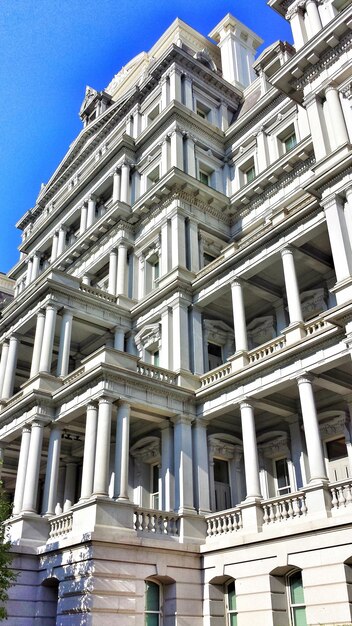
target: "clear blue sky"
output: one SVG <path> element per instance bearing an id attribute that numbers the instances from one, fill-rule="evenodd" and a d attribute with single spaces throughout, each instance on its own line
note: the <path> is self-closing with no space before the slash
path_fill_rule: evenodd
<path id="1" fill-rule="evenodd" d="M 17 262 L 20 234 L 13 224 L 35 203 L 41 183 L 48 180 L 81 128 L 78 113 L 87 84 L 99 90 L 104 89 L 120 68 L 140 51 L 149 49 L 177 16 L 206 36 L 228 11 L 259 34 L 267 45 L 278 39 L 292 41 L 288 23 L 265 5 L 267 0 L 161 0 L 157 2 L 149 0 L 0 0 L 0 271 L 6 272 Z"/>

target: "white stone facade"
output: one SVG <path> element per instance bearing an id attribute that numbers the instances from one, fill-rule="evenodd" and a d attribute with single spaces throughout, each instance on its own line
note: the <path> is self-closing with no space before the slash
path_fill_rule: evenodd
<path id="1" fill-rule="evenodd" d="M 15 284 L 15 299 L 4 307 L 0 323 L 0 438 L 3 482 L 14 503 L 8 526 L 20 575 L 10 593 L 8 626 L 334 626 L 352 625 L 352 216 L 352 5 L 350 0 L 270 0 L 268 4 L 291 23 L 295 46 L 277 41 L 254 60 L 261 39 L 232 16 L 227 14 L 207 38 L 177 19 L 148 53 L 141 53 L 120 71 L 102 93 L 88 87 L 80 113 L 84 127 L 36 201 L 17 225 L 23 232 L 20 259 L 8 276 Z"/>

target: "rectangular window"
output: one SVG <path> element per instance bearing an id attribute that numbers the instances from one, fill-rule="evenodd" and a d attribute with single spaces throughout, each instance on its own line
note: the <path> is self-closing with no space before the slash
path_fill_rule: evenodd
<path id="1" fill-rule="evenodd" d="M 289 577 L 289 590 L 290 610 L 291 616 L 292 626 L 307 626 L 306 616 L 306 612 L 304 600 L 304 595 L 301 572 L 297 572 Z"/>
<path id="2" fill-rule="evenodd" d="M 146 581 L 145 586 L 145 626 L 160 626 L 160 588 L 157 584 L 150 581 Z"/>
<path id="3" fill-rule="evenodd" d="M 154 509 L 158 510 L 159 508 L 159 466 L 156 464 L 151 467 L 151 508 Z"/>
<path id="4" fill-rule="evenodd" d="M 286 153 L 290 151 L 297 145 L 297 141 L 295 133 L 293 132 L 287 137 L 283 140 L 285 151 Z"/>
<path id="5" fill-rule="evenodd" d="M 237 621 L 237 604 L 236 595 L 235 582 L 231 581 L 227 586 L 227 626 L 237 626 L 238 622 Z"/>
<path id="6" fill-rule="evenodd" d="M 275 461 L 275 473 L 277 485 L 277 495 L 284 495 L 290 493 L 291 490 L 290 485 L 290 481 L 289 477 L 287 459 L 283 458 Z"/>
<path id="7" fill-rule="evenodd" d="M 244 174 L 245 178 L 245 183 L 248 184 L 254 180 L 256 174 L 254 165 L 251 166 L 251 167 L 246 170 L 245 170 Z"/>
<path id="8" fill-rule="evenodd" d="M 201 169 L 199 172 L 199 178 L 200 182 L 201 182 L 206 185 L 209 186 L 209 175 L 203 171 Z"/>

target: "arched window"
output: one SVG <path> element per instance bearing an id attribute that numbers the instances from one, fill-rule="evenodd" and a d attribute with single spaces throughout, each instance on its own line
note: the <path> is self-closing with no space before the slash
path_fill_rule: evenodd
<path id="1" fill-rule="evenodd" d="M 145 581 L 145 626 L 162 626 L 161 617 L 161 587 L 154 582 L 150 581 Z"/>
<path id="2" fill-rule="evenodd" d="M 237 626 L 237 607 L 236 594 L 235 581 L 233 580 L 226 585 L 226 609 L 227 619 L 226 626 Z"/>
<path id="3" fill-rule="evenodd" d="M 305 605 L 304 598 L 304 592 L 303 588 L 301 571 L 297 571 L 288 576 L 288 591 L 289 599 L 290 615 L 292 626 L 307 626 Z"/>

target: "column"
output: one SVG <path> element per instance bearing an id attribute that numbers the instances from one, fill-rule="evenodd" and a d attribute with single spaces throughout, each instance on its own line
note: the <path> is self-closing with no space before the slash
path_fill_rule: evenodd
<path id="1" fill-rule="evenodd" d="M 267 137 L 265 131 L 262 126 L 257 135 L 257 160 L 259 173 L 260 172 L 264 171 L 267 167 L 269 163 L 268 154 Z"/>
<path id="2" fill-rule="evenodd" d="M 285 285 L 288 307 L 290 322 L 292 324 L 303 321 L 300 299 L 300 297 L 294 261 L 293 250 L 291 247 L 286 247 L 281 250 L 281 254 L 283 266 Z"/>
<path id="3" fill-rule="evenodd" d="M 306 0 L 306 5 L 305 5 L 310 27 L 310 32 L 312 37 L 318 33 L 322 29 L 322 25 L 320 16 L 318 8 L 315 0 Z"/>
<path id="4" fill-rule="evenodd" d="M 198 513 L 205 514 L 210 512 L 209 475 L 208 458 L 207 433 L 207 425 L 197 419 L 193 427 L 194 455 L 195 496 L 195 503 Z"/>
<path id="5" fill-rule="evenodd" d="M 52 248 L 50 260 L 51 263 L 55 261 L 58 255 L 57 253 L 58 245 L 58 234 L 56 231 L 53 236 Z"/>
<path id="6" fill-rule="evenodd" d="M 162 510 L 167 511 L 173 510 L 174 502 L 174 487 L 173 464 L 173 452 L 172 429 L 170 423 L 168 422 L 161 427 L 161 469 L 162 491 Z"/>
<path id="7" fill-rule="evenodd" d="M 306 108 L 311 135 L 312 137 L 314 150 L 317 162 L 322 159 L 330 152 L 330 145 L 323 109 L 323 105 L 321 97 L 314 94 L 312 94 L 305 100 L 304 104 Z"/>
<path id="8" fill-rule="evenodd" d="M 349 142 L 349 138 L 344 116 L 338 90 L 334 84 L 330 84 L 325 90 L 325 95 L 327 103 L 329 114 L 333 129 L 333 135 L 330 142 L 335 144 L 334 147 L 337 148 Z"/>
<path id="9" fill-rule="evenodd" d="M 327 481 L 326 472 L 320 435 L 319 426 L 316 410 L 312 385 L 312 377 L 308 374 L 303 374 L 297 378 L 301 409 L 303 420 L 310 472 L 310 483 L 320 481 Z"/>
<path id="10" fill-rule="evenodd" d="M 192 78 L 188 75 L 187 74 L 183 76 L 183 84 L 184 88 L 183 97 L 183 104 L 188 108 L 193 111 L 193 97 Z"/>
<path id="11" fill-rule="evenodd" d="M 120 351 L 124 351 L 124 345 L 125 333 L 124 329 L 120 327 L 116 327 L 114 330 L 114 348 Z"/>
<path id="12" fill-rule="evenodd" d="M 262 498 L 261 494 L 259 476 L 259 466 L 257 446 L 254 413 L 251 403 L 246 400 L 240 403 L 241 417 L 242 434 L 244 457 L 245 474 L 246 488 L 246 500 L 254 498 Z"/>
<path id="13" fill-rule="evenodd" d="M 130 202 L 130 164 L 124 161 L 121 166 L 121 201 L 127 204 L 131 203 Z"/>
<path id="14" fill-rule="evenodd" d="M 36 513 L 37 509 L 37 499 L 39 475 L 42 447 L 44 424 L 38 421 L 34 421 L 32 424 L 29 447 L 28 458 L 25 482 L 23 502 L 22 511 Z"/>
<path id="15" fill-rule="evenodd" d="M 33 281 L 38 277 L 40 268 L 40 253 L 35 253 L 33 257 L 32 270 L 31 277 L 31 281 Z"/>
<path id="16" fill-rule="evenodd" d="M 96 405 L 92 403 L 87 405 L 86 414 L 85 439 L 84 440 L 83 466 L 82 470 L 81 493 L 80 498 L 84 500 L 90 498 L 93 492 L 94 473 L 96 450 L 96 440 L 98 417 L 98 409 Z"/>
<path id="17" fill-rule="evenodd" d="M 349 240 L 347 227 L 344 212 L 344 206 L 343 199 L 339 196 L 334 196 L 321 203 L 324 209 L 333 259 L 337 283 L 345 279 L 350 277 L 352 273 L 352 255 L 351 244 Z"/>
<path id="18" fill-rule="evenodd" d="M 6 364 L 6 370 L 4 375 L 4 379 L 1 400 L 7 400 L 13 395 L 15 379 L 17 360 L 17 356 L 19 343 L 19 339 L 14 335 L 10 337 L 9 346 Z"/>
<path id="19" fill-rule="evenodd" d="M 90 228 L 93 223 L 94 223 L 95 219 L 96 205 L 97 199 L 95 195 L 91 195 L 88 199 L 87 218 L 87 228 Z"/>
<path id="20" fill-rule="evenodd" d="M 185 169 L 189 175 L 195 178 L 196 176 L 195 152 L 195 143 L 193 138 L 188 133 L 186 140 L 186 164 Z"/>
<path id="21" fill-rule="evenodd" d="M 121 172 L 120 168 L 116 168 L 113 173 L 113 194 L 112 198 L 113 202 L 114 203 L 120 200 L 121 184 Z"/>
<path id="22" fill-rule="evenodd" d="M 66 245 L 66 228 L 63 224 L 60 228 L 58 235 L 57 258 L 58 257 L 62 254 L 65 249 Z"/>
<path id="23" fill-rule="evenodd" d="M 27 470 L 28 458 L 31 434 L 31 429 L 29 425 L 25 425 L 22 430 L 22 434 L 17 473 L 16 480 L 16 484 L 14 498 L 13 510 L 13 514 L 16 515 L 20 514 L 22 507 L 25 484 Z"/>
<path id="24" fill-rule="evenodd" d="M 128 491 L 128 476 L 129 454 L 129 441 L 130 419 L 130 405 L 125 402 L 120 402 L 117 411 L 116 440 L 115 455 L 115 474 L 114 497 L 125 500 L 129 500 Z"/>
<path id="25" fill-rule="evenodd" d="M 27 264 L 26 283 L 26 287 L 29 286 L 30 283 L 32 279 L 32 274 L 33 260 L 31 257 L 29 260 L 28 258 Z"/>
<path id="26" fill-rule="evenodd" d="M 116 286 L 116 295 L 126 295 L 127 261 L 127 243 L 121 242 L 118 247 L 117 277 Z"/>
<path id="27" fill-rule="evenodd" d="M 47 462 L 43 497 L 42 514 L 47 515 L 54 515 L 57 502 L 57 490 L 59 470 L 60 456 L 62 429 L 58 424 L 54 424 L 51 429 L 49 441 Z"/>
<path id="28" fill-rule="evenodd" d="M 304 21 L 303 9 L 300 7 L 296 7 L 292 13 L 288 17 L 292 31 L 294 43 L 294 45 L 297 51 L 304 46 L 307 41 L 307 35 L 305 26 Z"/>
<path id="29" fill-rule="evenodd" d="M 191 306 L 191 331 L 192 359 L 192 370 L 194 374 L 200 375 L 204 374 L 204 340 L 203 335 L 202 314 L 201 310 L 194 306 Z"/>
<path id="30" fill-rule="evenodd" d="M 173 419 L 174 425 L 174 452 L 175 458 L 174 462 L 175 474 L 175 509 L 181 513 L 188 510 L 194 510 L 193 491 L 193 472 L 192 449 L 192 441 L 191 418 L 187 416 L 179 416 Z"/>
<path id="31" fill-rule="evenodd" d="M 42 372 L 50 373 L 51 369 L 52 356 L 53 352 L 53 348 L 55 333 L 55 329 L 57 310 L 56 306 L 52 304 L 48 304 L 45 311 L 45 321 L 43 337 L 43 343 L 42 347 L 39 367 L 39 371 Z"/>
<path id="32" fill-rule="evenodd" d="M 176 100 L 181 103 L 181 72 L 176 66 L 172 67 L 169 75 L 170 85 L 170 101 Z"/>
<path id="33" fill-rule="evenodd" d="M 77 463 L 75 459 L 70 459 L 66 462 L 65 481 L 63 503 L 63 512 L 70 510 L 75 503 L 76 486 L 77 474 Z"/>
<path id="34" fill-rule="evenodd" d="M 226 102 L 222 101 L 221 102 L 219 109 L 219 125 L 222 131 L 224 131 L 224 132 L 228 129 L 229 125 L 228 112 L 228 108 Z"/>
<path id="35" fill-rule="evenodd" d="M 245 312 L 243 294 L 242 282 L 237 279 L 234 279 L 231 284 L 232 301 L 234 325 L 235 343 L 235 347 L 236 353 L 246 351 L 248 350 L 248 345 Z"/>
<path id="36" fill-rule="evenodd" d="M 99 399 L 98 419 L 97 430 L 96 445 L 95 466 L 93 490 L 95 495 L 108 496 L 108 477 L 110 450 L 111 419 L 112 407 L 112 402 L 110 398 L 103 397 Z"/>
<path id="37" fill-rule="evenodd" d="M 7 363 L 9 347 L 9 343 L 6 339 L 2 345 L 1 357 L 0 364 L 0 399 L 2 398 L 3 386 L 6 370 L 7 372 Z"/>
<path id="38" fill-rule="evenodd" d="M 163 75 L 160 80 L 161 86 L 161 111 L 162 111 L 168 106 L 169 102 L 169 77 L 165 75 Z"/>
<path id="39" fill-rule="evenodd" d="M 171 319 L 171 312 L 169 307 L 165 307 L 161 312 L 161 338 L 160 361 L 160 367 L 167 369 L 171 369 L 172 365 L 172 343 L 171 336 L 172 338 Z"/>
<path id="40" fill-rule="evenodd" d="M 86 231 L 87 227 L 87 223 L 88 209 L 87 204 L 85 201 L 82 205 L 81 209 L 80 224 L 79 234 L 81 235 Z"/>
<path id="41" fill-rule="evenodd" d="M 37 312 L 37 317 L 35 335 L 33 349 L 31 367 L 30 374 L 30 378 L 36 375 L 39 371 L 39 365 L 42 346 L 43 340 L 45 320 L 45 311 L 41 310 Z"/>
<path id="42" fill-rule="evenodd" d="M 169 168 L 168 149 L 168 142 L 166 138 L 162 141 L 161 146 L 161 158 L 160 173 L 160 177 L 164 176 L 167 172 Z"/>
<path id="43" fill-rule="evenodd" d="M 189 223 L 189 248 L 190 270 L 193 272 L 198 272 L 200 268 L 199 259 L 199 242 L 198 229 L 198 225 L 196 221 L 190 218 Z"/>
<path id="44" fill-rule="evenodd" d="M 73 318 L 73 312 L 66 310 L 63 313 L 61 325 L 60 338 L 58 358 L 57 367 L 57 375 L 62 377 L 68 375 L 69 365 L 69 361 L 71 341 L 72 328 Z"/>
<path id="45" fill-rule="evenodd" d="M 176 167 L 182 170 L 184 169 L 183 160 L 183 137 L 179 129 L 176 129 L 171 132 L 170 141 L 170 155 L 171 167 Z"/>
<path id="46" fill-rule="evenodd" d="M 186 241 L 185 220 L 184 216 L 176 213 L 171 219 L 171 229 L 172 235 L 171 246 L 172 268 L 175 268 L 179 266 L 186 268 Z"/>
<path id="47" fill-rule="evenodd" d="M 171 249 L 170 240 L 170 223 L 168 219 L 167 221 L 162 224 L 161 229 L 161 256 L 160 260 L 161 264 L 160 271 L 161 276 L 167 274 L 170 268 L 170 247 Z"/>
<path id="48" fill-rule="evenodd" d="M 177 371 L 184 370 L 189 370 L 189 355 L 188 310 L 188 302 L 185 302 L 178 300 L 173 306 L 173 370 Z"/>

